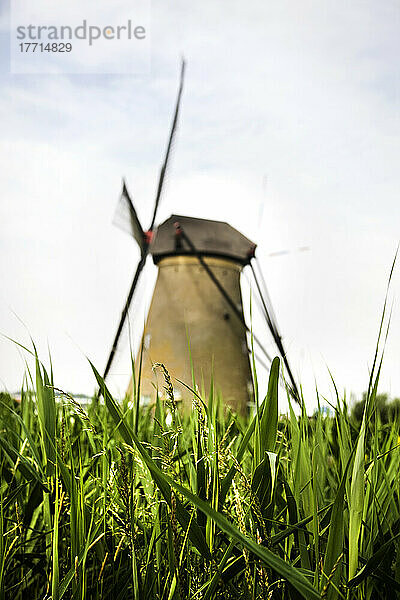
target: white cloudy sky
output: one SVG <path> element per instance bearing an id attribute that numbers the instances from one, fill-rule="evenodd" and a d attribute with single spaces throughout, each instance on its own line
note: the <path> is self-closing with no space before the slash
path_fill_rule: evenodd
<path id="1" fill-rule="evenodd" d="M 359 395 L 365 388 L 373 355 L 388 274 L 400 236 L 399 176 L 399 92 L 400 8 L 397 1 L 318 2 L 301 0 L 197 2 L 153 0 L 151 15 L 151 70 L 148 76 L 18 76 L 8 74 L 6 5 L 3 10 L 0 112 L 2 117 L 0 173 L 0 332 L 27 344 L 31 334 L 44 357 L 50 345 L 58 387 L 88 394 L 95 388 L 85 355 L 103 369 L 138 255 L 133 240 L 112 225 L 121 176 L 125 175 L 144 223 L 148 223 L 176 91 L 180 55 L 185 54 L 188 64 L 180 127 L 160 220 L 174 213 L 226 220 L 255 241 L 294 371 L 303 383 L 309 406 L 314 405 L 314 378 L 323 394 L 331 396 L 327 366 L 332 371 L 339 388 Z M 391 295 L 394 305 L 381 389 L 400 396 L 400 275 L 397 266 Z M 14 391 L 20 386 L 24 367 L 23 357 L 7 339 L 0 339 L 0 386 Z M 126 339 L 112 378 L 113 389 L 123 389 L 128 378 Z M 140 330 L 155 271 L 151 267 L 141 292 L 136 328 Z M 312 251 L 268 258 L 270 251 L 309 245 Z M 270 352 L 272 347 L 260 323 L 256 325 Z"/>

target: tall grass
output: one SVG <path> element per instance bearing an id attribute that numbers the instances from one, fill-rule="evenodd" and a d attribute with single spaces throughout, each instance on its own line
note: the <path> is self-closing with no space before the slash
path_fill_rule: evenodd
<path id="1" fill-rule="evenodd" d="M 229 412 L 212 390 L 205 399 L 193 392 L 192 414 L 184 413 L 176 402 L 167 369 L 159 365 L 166 384 L 152 408 L 139 408 L 137 393 L 119 405 L 92 364 L 94 376 L 103 394 L 84 407 L 59 389 L 35 353 L 35 376 L 25 387 L 19 407 L 4 396 L 0 406 L 1 489 L 0 532 L 0 599 L 125 599 L 293 599 L 386 599 L 400 596 L 399 421 L 382 424 L 375 405 L 380 369 L 378 358 L 374 364 L 361 426 L 352 419 L 345 399 L 338 396 L 330 416 L 320 409 L 310 418 L 303 407 L 298 418 L 291 405 L 287 416 L 278 417 L 279 358 L 273 361 L 266 398 L 248 420 Z"/>

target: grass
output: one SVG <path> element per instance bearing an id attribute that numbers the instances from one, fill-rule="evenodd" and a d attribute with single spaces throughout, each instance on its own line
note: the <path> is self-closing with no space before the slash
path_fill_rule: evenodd
<path id="1" fill-rule="evenodd" d="M 113 398 L 93 365 L 93 372 L 105 400 L 94 399 L 85 409 L 72 397 L 55 388 L 51 368 L 47 371 L 34 351 L 35 373 L 25 387 L 19 407 L 3 394 L 0 406 L 1 489 L 0 534 L 0 599 L 72 598 L 155 599 L 269 598 L 275 599 L 386 599 L 400 596 L 399 420 L 383 424 L 375 407 L 381 365 L 376 354 L 361 423 L 351 418 L 345 398 L 338 398 L 330 416 L 320 409 L 310 418 L 303 407 L 298 418 L 290 405 L 289 415 L 278 417 L 279 358 L 272 364 L 267 395 L 251 418 L 245 419 L 226 411 L 211 389 L 207 400 L 194 394 L 192 415 L 182 414 L 173 396 L 173 389 L 167 370 L 159 365 L 166 382 L 153 407 L 140 409 L 136 397 L 119 404 Z"/>

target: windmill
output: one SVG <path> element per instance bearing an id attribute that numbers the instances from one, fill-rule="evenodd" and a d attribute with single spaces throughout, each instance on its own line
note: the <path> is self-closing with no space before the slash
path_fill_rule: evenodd
<path id="1" fill-rule="evenodd" d="M 208 390 L 212 381 L 226 403 L 239 412 L 245 412 L 253 393 L 247 334 L 249 330 L 244 318 L 240 284 L 241 271 L 250 264 L 259 296 L 258 300 L 270 331 L 285 365 L 291 393 L 297 400 L 298 396 L 296 384 L 289 366 L 270 301 L 262 277 L 260 282 L 253 264 L 256 244 L 225 222 L 174 215 L 156 227 L 156 219 L 177 126 L 184 80 L 185 64 L 182 60 L 179 89 L 165 155 L 160 171 L 151 223 L 147 230 L 142 227 L 124 180 L 119 204 L 118 219 L 120 226 L 131 233 L 140 248 L 140 257 L 120 320 L 104 373 L 104 380 L 109 374 L 137 285 L 149 254 L 158 268 L 157 279 L 142 339 L 141 399 L 148 402 L 155 395 L 153 363 L 165 363 L 173 378 L 175 395 L 185 401 L 191 399 L 187 386 L 192 384 L 192 367 L 196 382 Z M 268 367 L 271 359 L 258 338 L 253 334 L 252 339 L 264 356 L 264 365 Z"/>

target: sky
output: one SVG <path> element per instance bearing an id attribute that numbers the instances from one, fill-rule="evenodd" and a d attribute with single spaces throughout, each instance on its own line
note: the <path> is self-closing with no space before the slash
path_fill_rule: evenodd
<path id="1" fill-rule="evenodd" d="M 341 393 L 359 398 L 368 384 L 390 268 L 400 239 L 399 172 L 399 97 L 400 5 L 394 1 L 321 2 L 300 0 L 196 3 L 151 1 L 151 52 L 149 71 L 140 75 L 17 75 L 9 73 L 8 4 L 1 0 L 0 131 L 0 388 L 15 391 L 21 387 L 27 355 L 7 338 L 29 345 L 32 337 L 45 363 L 50 349 L 57 387 L 77 393 L 92 393 L 96 386 L 86 357 L 103 370 L 139 255 L 135 241 L 112 224 L 124 175 L 144 226 L 149 222 L 176 95 L 181 55 L 186 56 L 187 72 L 179 129 L 158 220 L 166 219 L 172 213 L 227 221 L 258 244 L 257 251 L 293 370 L 303 387 L 308 408 L 316 405 L 315 386 L 329 402 L 333 396 L 330 371 Z M 380 390 L 400 397 L 400 264 L 396 266 L 388 299 L 392 314 Z M 134 340 L 140 336 L 157 270 L 149 262 L 131 313 Z M 125 335 L 109 383 L 115 393 L 122 393 L 129 380 L 129 339 Z M 254 315 L 254 326 L 270 354 L 274 349 L 262 320 Z M 244 278 L 243 294 L 248 313 L 250 290 Z M 268 376 L 260 367 L 259 379 L 264 387 Z M 269 256 L 279 250 L 292 250 L 287 255 Z M 309 252 L 295 251 L 307 245 Z"/>

